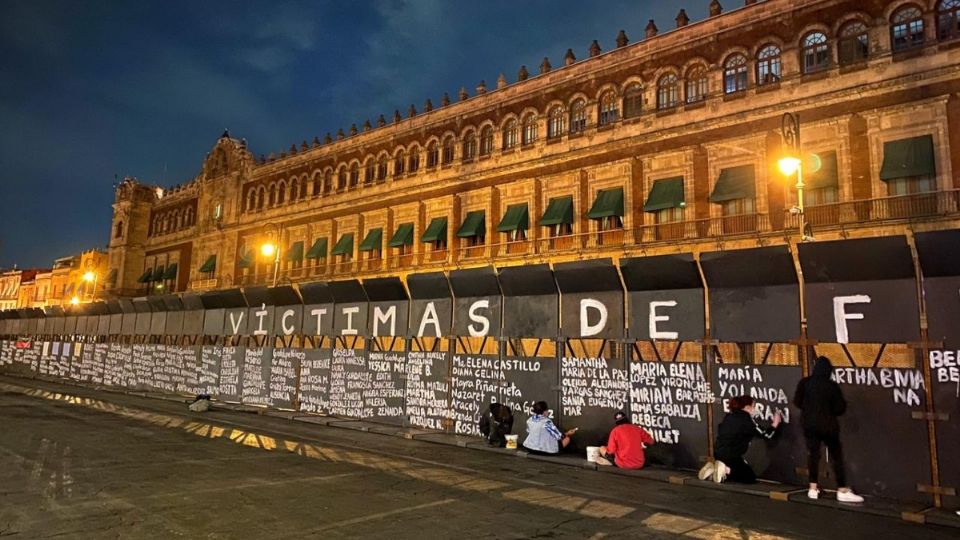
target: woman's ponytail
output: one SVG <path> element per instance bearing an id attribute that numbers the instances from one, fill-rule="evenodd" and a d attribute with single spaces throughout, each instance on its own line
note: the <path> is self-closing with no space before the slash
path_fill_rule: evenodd
<path id="1" fill-rule="evenodd" d="M 727 403 L 727 407 L 730 412 L 741 410 L 753 404 L 754 402 L 753 398 L 748 396 L 742 395 L 728 399 Z"/>

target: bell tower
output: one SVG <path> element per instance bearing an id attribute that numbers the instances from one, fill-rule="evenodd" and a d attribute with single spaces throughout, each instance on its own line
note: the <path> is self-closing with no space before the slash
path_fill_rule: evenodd
<path id="1" fill-rule="evenodd" d="M 126 177 L 116 187 L 109 247 L 109 267 L 108 274 L 105 278 L 104 287 L 112 296 L 129 296 L 137 294 L 139 286 L 137 281 L 143 270 L 145 245 L 148 237 L 151 208 L 160 196 L 160 188 L 144 185 L 132 177 Z"/>

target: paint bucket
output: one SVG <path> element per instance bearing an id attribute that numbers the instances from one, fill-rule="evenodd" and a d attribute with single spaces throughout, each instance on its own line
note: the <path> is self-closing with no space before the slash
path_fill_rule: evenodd
<path id="1" fill-rule="evenodd" d="M 518 435 L 505 435 L 506 443 L 506 449 L 518 449 Z"/>
<path id="2" fill-rule="evenodd" d="M 587 461 L 590 462 L 595 463 L 600 454 L 599 451 L 600 447 L 596 446 L 586 446 Z"/>

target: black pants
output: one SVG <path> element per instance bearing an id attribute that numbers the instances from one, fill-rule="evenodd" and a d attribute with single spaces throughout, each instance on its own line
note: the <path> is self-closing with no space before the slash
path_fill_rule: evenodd
<path id="1" fill-rule="evenodd" d="M 736 456 L 716 456 L 716 459 L 722 462 L 732 470 L 727 476 L 727 481 L 746 484 L 752 484 L 756 483 L 756 477 L 755 473 L 747 462 L 742 457 Z"/>
<path id="2" fill-rule="evenodd" d="M 814 484 L 818 482 L 821 443 L 826 445 L 829 452 L 829 457 L 832 459 L 838 487 L 847 487 L 846 481 L 842 450 L 838 433 L 822 433 L 815 430 L 806 430 L 804 432 L 808 450 L 808 466 L 809 482 Z"/>

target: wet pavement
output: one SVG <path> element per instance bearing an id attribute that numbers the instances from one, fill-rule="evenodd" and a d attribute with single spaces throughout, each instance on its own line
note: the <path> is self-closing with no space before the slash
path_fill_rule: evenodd
<path id="1" fill-rule="evenodd" d="M 20 386 L 0 383 L 0 537 L 27 538 L 299 538 L 303 537 L 420 538 L 670 538 L 833 538 L 840 537 L 957 538 L 957 530 L 816 506 L 792 504 L 748 495 L 605 474 L 521 458 L 235 412 L 188 413 L 184 404 L 104 392 L 36 383 L 46 390 L 29 390 Z"/>

